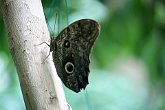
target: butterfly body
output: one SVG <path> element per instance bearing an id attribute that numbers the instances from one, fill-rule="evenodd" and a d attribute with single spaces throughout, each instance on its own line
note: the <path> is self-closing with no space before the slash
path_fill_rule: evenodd
<path id="1" fill-rule="evenodd" d="M 65 86 L 72 90 L 76 92 L 76 93 L 80 91 L 83 87 L 84 90 L 85 88 L 89 82 L 88 81 L 89 71 L 90 73 L 89 66 L 90 62 L 89 57 L 92 47 L 96 39 L 99 34 L 99 29 L 100 31 L 99 25 L 96 21 L 88 19 L 83 19 L 73 23 L 67 27 L 62 31 L 60 33 L 57 37 L 53 37 L 51 38 L 50 47 L 50 51 L 52 51 L 53 61 L 55 65 L 57 72 L 58 75 L 61 79 Z"/>

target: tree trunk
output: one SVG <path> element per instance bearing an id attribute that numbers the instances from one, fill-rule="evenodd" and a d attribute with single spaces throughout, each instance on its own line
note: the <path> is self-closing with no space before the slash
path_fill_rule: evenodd
<path id="1" fill-rule="evenodd" d="M 45 20 L 41 2 L 40 0 L 0 0 L 0 4 L 2 9 L 3 16 L 5 24 L 8 34 L 8 39 L 10 51 L 16 67 L 24 99 L 25 104 L 27 110 L 68 110 L 67 102 L 66 101 L 61 82 L 56 73 L 56 71 L 52 59 L 51 54 L 43 64 L 42 63 L 43 61 L 49 53 L 49 47 L 45 44 L 40 45 L 36 46 L 38 44 L 49 41 L 50 39 L 49 33 L 47 27 Z"/>

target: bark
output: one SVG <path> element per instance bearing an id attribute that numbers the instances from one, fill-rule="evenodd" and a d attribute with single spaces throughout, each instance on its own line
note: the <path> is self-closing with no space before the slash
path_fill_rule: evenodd
<path id="1" fill-rule="evenodd" d="M 0 5 L 2 9 L 3 17 L 8 34 L 8 41 L 11 54 L 16 67 L 19 78 L 20 84 L 24 99 L 25 105 L 27 110 L 68 110 L 67 102 L 66 101 L 61 82 L 58 76 L 57 76 L 55 68 L 52 59 L 51 54 L 46 61 L 42 64 L 43 61 L 49 53 L 49 47 L 45 44 L 40 45 L 36 46 L 38 44 L 49 41 L 50 39 L 49 33 L 46 24 L 44 16 L 43 11 L 42 5 L 40 0 L 0 0 Z"/>

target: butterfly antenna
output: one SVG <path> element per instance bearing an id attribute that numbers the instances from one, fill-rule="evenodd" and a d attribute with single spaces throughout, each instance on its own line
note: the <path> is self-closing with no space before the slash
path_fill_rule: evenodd
<path id="1" fill-rule="evenodd" d="M 58 32 L 59 34 L 60 24 L 60 13 L 62 0 L 58 0 L 58 11 L 57 9 L 58 13 L 57 11 L 58 15 Z"/>
<path id="2" fill-rule="evenodd" d="M 52 14 L 53 7 L 55 6 L 55 0 L 51 0 L 50 2 L 48 14 L 48 16 L 47 14 L 48 18 L 51 18 Z M 54 35 L 53 31 L 48 21 L 47 17 L 44 18 L 46 18 L 46 22 L 48 27 L 48 29 L 52 35 L 53 32 L 53 36 Z"/>
<path id="3" fill-rule="evenodd" d="M 48 15 L 49 19 L 50 18 L 52 13 L 53 8 L 55 5 L 55 0 L 51 0 L 50 3 Z"/>
<path id="4" fill-rule="evenodd" d="M 53 31 L 50 25 L 49 24 L 49 23 L 46 17 L 44 18 L 46 18 L 46 22 L 48 27 L 48 30 L 52 32 L 50 33 L 53 33 Z"/>
<path id="5" fill-rule="evenodd" d="M 54 31 L 55 34 L 55 30 L 56 22 L 58 14 L 56 11 L 55 19 L 54 28 L 53 32 Z"/>
<path id="6" fill-rule="evenodd" d="M 69 6 L 69 1 L 71 0 L 65 0 L 66 8 L 66 13 L 67 25 L 69 25 L 69 11 L 70 13 Z"/>

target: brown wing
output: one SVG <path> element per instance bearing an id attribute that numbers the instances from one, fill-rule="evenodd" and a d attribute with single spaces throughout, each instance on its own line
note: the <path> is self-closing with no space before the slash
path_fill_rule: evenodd
<path id="1" fill-rule="evenodd" d="M 51 41 L 50 47 L 53 52 L 53 60 L 58 74 L 64 84 L 70 89 L 76 92 L 79 92 L 82 88 L 86 89 L 85 88 L 88 83 L 89 67 L 90 60 L 89 59 L 90 52 L 94 43 L 96 39 L 99 34 L 100 29 L 99 25 L 96 21 L 88 19 L 83 19 L 73 23 L 64 29 L 57 37 L 58 38 L 52 38 Z"/>

